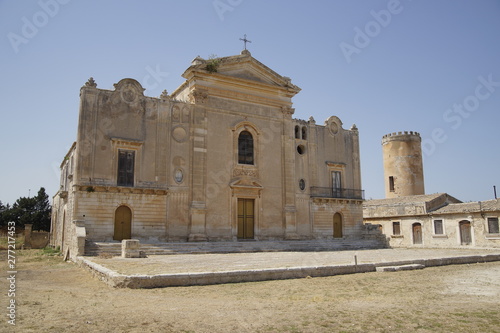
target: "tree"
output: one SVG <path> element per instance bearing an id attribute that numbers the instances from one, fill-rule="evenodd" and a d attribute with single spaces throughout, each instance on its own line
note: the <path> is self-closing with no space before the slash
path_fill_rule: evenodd
<path id="1" fill-rule="evenodd" d="M 48 196 L 45 192 L 45 188 L 41 187 L 36 197 L 22 197 L 16 200 L 12 207 L 8 210 L 6 212 L 3 220 L 7 219 L 15 222 L 17 228 L 23 227 L 27 224 L 33 224 L 33 230 L 39 230 L 50 231 L 51 209 Z"/>
<path id="2" fill-rule="evenodd" d="M 7 224 L 8 221 L 5 220 L 6 215 L 6 211 L 10 208 L 7 203 L 7 206 L 4 205 L 0 199 L 0 228 Z"/>
<path id="3" fill-rule="evenodd" d="M 49 202 L 49 198 L 45 191 L 44 187 L 41 187 L 37 195 L 35 203 L 35 207 L 33 229 L 38 230 L 50 231 L 51 221 L 51 206 Z"/>

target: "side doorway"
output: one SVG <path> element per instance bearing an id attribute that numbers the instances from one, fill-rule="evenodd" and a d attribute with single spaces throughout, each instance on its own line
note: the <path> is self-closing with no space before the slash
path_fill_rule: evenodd
<path id="1" fill-rule="evenodd" d="M 461 245 L 470 245 L 472 242 L 471 229 L 471 225 L 470 221 L 464 220 L 459 222 L 460 237 L 460 241 Z"/>
<path id="2" fill-rule="evenodd" d="M 342 238 L 343 236 L 343 230 L 342 215 L 339 213 L 335 213 L 333 217 L 333 238 Z"/>
<path id="3" fill-rule="evenodd" d="M 413 244 L 420 245 L 418 244 L 422 244 L 422 225 L 419 223 L 415 223 L 412 225 L 413 243 Z"/>
<path id="4" fill-rule="evenodd" d="M 116 209 L 115 213 L 114 230 L 114 234 L 113 239 L 120 241 L 124 239 L 131 239 L 131 231 L 132 213 L 129 207 L 125 206 L 121 206 Z"/>

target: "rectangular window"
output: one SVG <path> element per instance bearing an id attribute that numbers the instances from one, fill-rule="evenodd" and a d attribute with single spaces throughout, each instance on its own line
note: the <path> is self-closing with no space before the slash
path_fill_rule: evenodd
<path id="1" fill-rule="evenodd" d="M 123 150 L 118 150 L 118 175 L 117 186 L 127 186 L 131 187 L 134 186 L 134 169 L 135 155 L 135 151 Z"/>
<path id="2" fill-rule="evenodd" d="M 395 191 L 394 178 L 395 177 L 391 176 L 389 178 L 389 188 L 390 192 L 394 192 Z"/>
<path id="3" fill-rule="evenodd" d="M 332 174 L 332 188 L 333 196 L 334 198 L 338 198 L 342 197 L 341 195 L 342 187 L 341 176 L 341 172 L 339 171 L 333 171 Z"/>
<path id="4" fill-rule="evenodd" d="M 443 220 L 434 220 L 434 234 L 436 235 L 440 235 L 444 234 L 443 224 Z"/>
<path id="5" fill-rule="evenodd" d="M 393 235 L 400 235 L 401 233 L 400 226 L 400 222 L 393 222 Z"/>
<path id="6" fill-rule="evenodd" d="M 488 232 L 491 234 L 498 234 L 500 233 L 499 226 L 499 219 L 496 217 L 491 217 L 489 218 L 488 219 Z"/>

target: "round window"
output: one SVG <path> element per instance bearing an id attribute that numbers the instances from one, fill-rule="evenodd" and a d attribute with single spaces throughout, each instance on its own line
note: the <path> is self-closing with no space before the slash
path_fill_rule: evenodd
<path id="1" fill-rule="evenodd" d="M 297 148 L 297 152 L 301 155 L 303 155 L 305 153 L 306 149 L 304 145 L 298 145 Z"/>
<path id="2" fill-rule="evenodd" d="M 305 188 L 305 181 L 304 179 L 300 179 L 299 182 L 299 187 L 301 191 L 302 189 L 302 192 Z"/>

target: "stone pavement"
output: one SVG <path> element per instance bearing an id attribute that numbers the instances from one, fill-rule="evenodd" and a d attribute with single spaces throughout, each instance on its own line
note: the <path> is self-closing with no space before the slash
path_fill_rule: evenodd
<path id="1" fill-rule="evenodd" d="M 127 258 L 115 257 L 108 259 L 93 257 L 78 257 L 77 262 L 90 270 L 102 280 L 115 287 L 144 288 L 212 284 L 299 278 L 310 276 L 326 276 L 375 271 L 377 267 L 419 264 L 426 266 L 433 266 L 494 261 L 500 261 L 500 249 L 493 250 L 479 249 L 397 249 L 390 249 L 316 252 L 270 252 L 248 253 L 206 254 L 189 254 L 160 256 L 150 256 L 146 258 Z"/>

